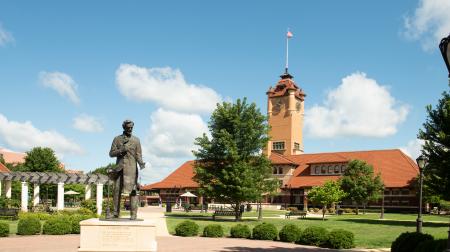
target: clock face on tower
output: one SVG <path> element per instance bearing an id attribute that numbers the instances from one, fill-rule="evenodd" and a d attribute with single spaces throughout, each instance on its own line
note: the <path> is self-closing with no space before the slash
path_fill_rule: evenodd
<path id="1" fill-rule="evenodd" d="M 275 98 L 273 101 L 273 111 L 276 113 L 280 112 L 282 104 L 282 102 L 281 98 Z"/>
<path id="2" fill-rule="evenodd" d="M 296 105 L 296 110 L 299 111 L 301 110 L 301 102 L 297 102 Z"/>

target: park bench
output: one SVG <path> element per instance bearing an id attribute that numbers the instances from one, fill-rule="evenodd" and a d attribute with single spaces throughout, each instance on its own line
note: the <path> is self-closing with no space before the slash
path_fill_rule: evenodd
<path id="1" fill-rule="evenodd" d="M 225 210 L 215 210 L 215 211 L 212 216 L 213 218 L 214 221 L 215 219 L 215 217 L 218 216 L 235 216 L 235 211 Z"/>
<path id="2" fill-rule="evenodd" d="M 13 219 L 13 220 L 18 219 L 18 217 L 19 209 L 11 208 L 4 208 L 0 209 L 0 217 L 5 217 Z"/>
<path id="3" fill-rule="evenodd" d="M 302 218 L 306 218 L 307 212 L 305 211 L 289 211 L 291 212 L 287 212 L 285 215 L 285 218 L 288 219 L 290 219 L 291 216 L 300 216 Z"/>

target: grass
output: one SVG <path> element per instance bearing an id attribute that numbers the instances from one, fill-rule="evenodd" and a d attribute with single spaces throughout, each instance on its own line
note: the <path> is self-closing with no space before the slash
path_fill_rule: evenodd
<path id="1" fill-rule="evenodd" d="M 311 226 L 320 226 L 330 230 L 340 228 L 351 231 L 355 234 L 355 241 L 356 247 L 363 248 L 389 248 L 391 244 L 399 234 L 408 231 L 413 233 L 416 229 L 416 220 L 417 216 L 412 214 L 385 214 L 385 220 L 379 220 L 379 214 L 372 213 L 363 215 L 346 214 L 339 216 L 335 215 L 331 216 L 324 221 L 320 219 L 311 218 L 303 219 L 293 219 L 287 220 L 283 219 L 267 218 L 262 221 L 268 223 L 272 223 L 280 230 L 284 225 L 292 223 L 296 224 L 302 229 Z M 211 213 L 206 214 L 188 213 L 175 213 L 167 215 L 167 225 L 170 233 L 174 235 L 175 226 L 179 223 L 187 219 L 195 221 L 200 227 L 200 232 L 207 224 L 220 224 L 224 229 L 224 233 L 228 235 L 231 227 L 237 224 L 232 217 L 219 217 L 216 221 L 212 221 Z M 433 235 L 437 239 L 447 238 L 449 216 L 434 216 L 424 215 L 423 232 Z M 251 212 L 239 223 L 248 225 L 251 229 L 262 222 L 250 217 L 257 216 L 255 212 Z M 283 214 L 285 211 L 269 211 L 265 217 Z"/>

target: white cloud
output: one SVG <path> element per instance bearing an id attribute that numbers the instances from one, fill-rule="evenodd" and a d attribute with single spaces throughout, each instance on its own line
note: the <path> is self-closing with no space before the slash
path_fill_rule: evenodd
<path id="1" fill-rule="evenodd" d="M 204 113 L 210 112 L 216 107 L 216 103 L 221 102 L 221 97 L 211 88 L 204 86 L 187 83 L 183 75 L 180 70 L 168 67 L 162 68 L 146 68 L 127 64 L 123 64 L 116 70 L 116 82 L 119 90 L 123 95 L 129 99 L 140 101 L 150 101 L 155 102 L 164 108 L 182 112 L 197 112 Z"/>
<path id="2" fill-rule="evenodd" d="M 437 49 L 440 39 L 446 36 L 450 33 L 450 0 L 420 0 L 419 4 L 412 16 L 406 16 L 404 22 L 405 30 L 404 34 L 408 38 L 421 41 L 422 47 L 426 50 Z"/>
<path id="3" fill-rule="evenodd" d="M 73 79 L 67 74 L 59 72 L 40 72 L 39 77 L 40 82 L 43 86 L 51 88 L 58 92 L 59 95 L 69 98 L 69 100 L 75 104 L 79 104 L 80 100 L 77 94 L 77 85 Z"/>
<path id="4" fill-rule="evenodd" d="M 306 111 L 305 116 L 305 127 L 309 135 L 313 137 L 328 138 L 339 136 L 385 137 L 396 133 L 398 125 L 404 121 L 408 113 L 408 106 L 404 105 L 399 105 L 395 98 L 391 96 L 387 87 L 379 85 L 375 80 L 366 77 L 366 73 L 354 73 L 342 79 L 342 83 L 335 89 L 329 92 L 323 105 L 315 105 Z"/>
<path id="5" fill-rule="evenodd" d="M 73 121 L 73 126 L 74 128 L 84 132 L 91 132 L 89 133 L 97 132 L 101 132 L 104 130 L 103 126 L 101 122 L 98 118 L 85 114 L 80 114 L 80 115 L 74 118 Z"/>
<path id="6" fill-rule="evenodd" d="M 77 144 L 56 131 L 42 131 L 34 127 L 30 121 L 23 122 L 9 121 L 4 115 L 0 114 L 0 139 L 4 141 L 10 147 L 19 151 L 28 151 L 34 147 L 51 147 L 60 158 L 65 154 L 82 154 L 83 152 L 82 148 Z"/>
<path id="7" fill-rule="evenodd" d="M 424 144 L 425 143 L 424 140 L 419 139 L 415 139 L 410 141 L 407 143 L 407 146 L 400 147 L 400 148 L 405 154 L 409 156 L 414 160 L 420 155 L 421 155 L 421 151 Z"/>
<path id="8" fill-rule="evenodd" d="M 196 137 L 200 137 L 204 133 L 208 132 L 207 125 L 198 114 L 188 114 L 171 111 L 160 108 L 151 114 L 151 123 L 148 135 L 143 142 L 143 158 L 151 164 L 151 168 L 143 170 L 143 178 L 146 180 L 159 181 L 173 171 L 180 165 L 186 161 L 194 158 L 191 151 L 195 148 L 194 142 Z"/>
<path id="9" fill-rule="evenodd" d="M 0 46 L 6 46 L 6 44 L 14 42 L 14 38 L 11 33 L 7 31 L 7 30 L 3 28 L 2 24 L 0 22 Z"/>

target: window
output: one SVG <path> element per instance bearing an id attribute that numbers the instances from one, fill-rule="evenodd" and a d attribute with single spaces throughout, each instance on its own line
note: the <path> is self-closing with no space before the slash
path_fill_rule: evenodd
<path id="1" fill-rule="evenodd" d="M 282 167 L 278 167 L 278 174 L 283 174 L 283 168 Z"/>
<path id="2" fill-rule="evenodd" d="M 273 142 L 273 144 L 272 149 L 275 150 L 285 150 L 285 142 Z"/>
<path id="3" fill-rule="evenodd" d="M 300 144 L 295 142 L 294 145 L 294 150 L 302 150 L 300 148 Z"/>
<path id="4" fill-rule="evenodd" d="M 333 174 L 334 170 L 333 166 L 331 165 L 329 165 L 328 168 L 328 174 Z"/>
<path id="5" fill-rule="evenodd" d="M 335 174 L 339 174 L 340 172 L 340 165 L 335 165 L 334 168 L 334 172 Z"/>
<path id="6" fill-rule="evenodd" d="M 277 168 L 275 167 L 273 167 L 273 174 L 277 174 Z"/>
<path id="7" fill-rule="evenodd" d="M 320 174 L 320 167 L 319 166 L 315 166 L 315 174 Z"/>

